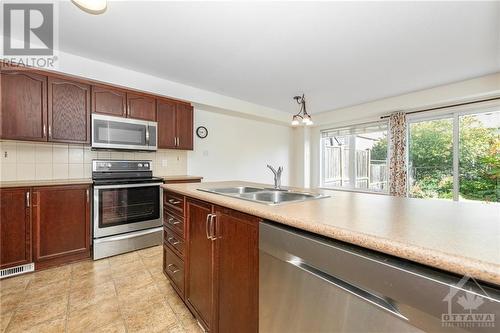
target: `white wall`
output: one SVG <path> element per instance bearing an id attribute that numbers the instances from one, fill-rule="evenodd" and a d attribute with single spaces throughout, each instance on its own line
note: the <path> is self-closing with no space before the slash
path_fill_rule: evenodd
<path id="1" fill-rule="evenodd" d="M 273 182 L 272 172 L 266 168 L 266 163 L 275 166 L 284 166 L 284 171 L 282 177 L 282 185 L 288 185 L 291 181 L 291 162 L 293 149 L 292 144 L 292 131 L 290 127 L 249 119 L 198 109 L 194 109 L 195 129 L 199 126 L 205 126 L 209 133 L 207 138 L 201 140 L 195 134 L 194 151 L 188 153 L 188 173 L 192 175 L 199 175 L 204 177 L 204 181 L 238 180 L 259 182 L 269 184 Z"/>

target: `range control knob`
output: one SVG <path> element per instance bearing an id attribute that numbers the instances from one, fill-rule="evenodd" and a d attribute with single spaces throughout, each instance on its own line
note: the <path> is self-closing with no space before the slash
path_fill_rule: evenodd
<path id="1" fill-rule="evenodd" d="M 144 167 L 147 168 L 149 168 L 149 164 L 148 163 L 144 163 Z"/>
<path id="2" fill-rule="evenodd" d="M 112 165 L 111 163 L 107 163 L 106 165 L 109 169 L 110 167 L 111 169 Z"/>
<path id="3" fill-rule="evenodd" d="M 138 163 L 137 167 L 138 166 L 140 168 L 142 168 L 143 164 L 142 163 Z"/>

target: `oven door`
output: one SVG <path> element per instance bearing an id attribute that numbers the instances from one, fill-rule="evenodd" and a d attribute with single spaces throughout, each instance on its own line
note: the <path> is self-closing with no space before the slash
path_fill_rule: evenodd
<path id="1" fill-rule="evenodd" d="M 117 117 L 92 114 L 92 148 L 118 149 L 139 150 L 157 150 L 157 123 L 153 122 Z"/>
<path id="2" fill-rule="evenodd" d="M 161 183 L 143 183 L 141 184 L 105 185 L 100 185 L 94 186 L 93 195 L 94 199 L 93 212 L 93 224 L 94 238 L 97 238 L 151 228 L 162 226 L 162 217 L 163 213 L 162 204 L 162 200 L 163 192 L 160 187 Z"/>

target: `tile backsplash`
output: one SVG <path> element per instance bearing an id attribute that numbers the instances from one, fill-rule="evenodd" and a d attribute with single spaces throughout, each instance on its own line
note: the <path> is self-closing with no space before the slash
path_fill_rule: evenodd
<path id="1" fill-rule="evenodd" d="M 91 178 L 91 163 L 93 159 L 152 160 L 154 176 L 183 175 L 187 173 L 187 152 L 174 150 L 159 150 L 155 152 L 92 151 L 89 146 L 48 143 L 35 143 L 15 141 L 0 141 L 0 181 L 21 180 L 43 180 L 77 178 Z"/>

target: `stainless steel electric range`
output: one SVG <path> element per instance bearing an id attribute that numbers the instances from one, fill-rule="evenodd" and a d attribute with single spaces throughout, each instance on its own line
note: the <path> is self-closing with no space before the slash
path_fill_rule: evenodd
<path id="1" fill-rule="evenodd" d="M 152 176 L 152 170 L 151 161 L 101 160 L 93 160 L 92 170 L 93 186 L 93 256 L 94 260 L 160 244 L 162 243 L 162 192 L 160 186 L 164 180 Z"/>

